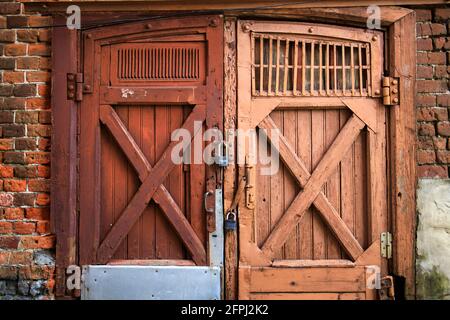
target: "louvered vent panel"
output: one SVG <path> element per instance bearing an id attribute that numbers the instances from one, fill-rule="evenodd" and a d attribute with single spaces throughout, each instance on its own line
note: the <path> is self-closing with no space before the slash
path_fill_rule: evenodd
<path id="1" fill-rule="evenodd" d="M 370 95 L 371 88 L 370 83 L 370 46 L 365 43 L 331 41 L 323 39 L 314 39 L 298 37 L 287 37 L 283 35 L 255 34 L 252 37 L 252 95 L 257 96 L 364 96 Z"/>
<path id="2" fill-rule="evenodd" d="M 146 81 L 147 82 L 198 82 L 204 78 L 204 67 L 202 64 L 204 52 L 204 45 L 197 43 L 177 44 L 157 43 L 151 43 L 147 44 L 123 45 L 115 48 L 112 55 L 112 59 L 114 67 L 112 71 L 112 79 L 122 83 Z"/>

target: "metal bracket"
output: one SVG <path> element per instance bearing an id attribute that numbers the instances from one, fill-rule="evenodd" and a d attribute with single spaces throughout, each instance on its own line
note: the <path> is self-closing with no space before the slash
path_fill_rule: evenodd
<path id="1" fill-rule="evenodd" d="M 388 259 L 392 258 L 392 234 L 388 232 L 384 232 L 382 233 L 381 234 L 381 256 Z"/>
<path id="2" fill-rule="evenodd" d="M 382 81 L 383 99 L 383 104 L 389 106 L 397 105 L 400 103 L 399 92 L 399 78 L 389 77 L 383 77 Z"/>
<path id="3" fill-rule="evenodd" d="M 378 291 L 380 300 L 395 300 L 395 294 L 393 277 L 391 276 L 386 276 L 381 279 L 380 283 L 381 287 Z"/>
<path id="4" fill-rule="evenodd" d="M 245 170 L 246 181 L 245 192 L 245 203 L 247 208 L 253 210 L 251 209 L 255 209 L 255 188 L 253 184 L 254 179 L 253 174 L 254 166 L 250 164 L 248 156 L 246 157 Z"/>
<path id="5" fill-rule="evenodd" d="M 82 101 L 83 93 L 83 74 L 81 73 L 68 73 L 67 76 L 67 99 L 69 100 L 78 101 Z"/>

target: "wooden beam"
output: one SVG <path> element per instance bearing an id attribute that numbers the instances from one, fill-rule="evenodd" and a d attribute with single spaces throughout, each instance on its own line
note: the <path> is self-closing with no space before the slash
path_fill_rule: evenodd
<path id="1" fill-rule="evenodd" d="M 415 251 L 415 223 L 416 219 L 415 198 L 416 183 L 415 134 L 416 130 L 415 111 L 415 94 L 416 46 L 415 13 L 413 12 L 395 23 L 389 29 L 389 46 L 390 50 L 389 67 L 390 75 L 400 79 L 399 83 L 400 103 L 390 109 L 389 118 L 390 162 L 390 176 L 391 206 L 393 226 L 393 271 L 395 275 L 404 277 L 406 281 L 405 293 L 407 298 L 415 299 L 415 267 L 414 263 Z"/>
<path id="2" fill-rule="evenodd" d="M 78 49 L 77 32 L 66 28 L 52 28 L 52 38 L 58 45 L 52 46 L 52 108 L 51 171 L 52 181 L 50 189 L 51 197 L 50 211 L 52 231 L 57 235 L 56 252 L 56 288 L 55 293 L 57 297 L 66 297 L 66 288 L 65 279 L 67 266 L 77 264 L 77 207 L 76 203 L 77 197 L 77 144 L 76 140 L 77 134 L 77 103 L 67 99 L 66 77 L 68 73 L 77 73 Z M 54 19 L 57 24 L 62 19 Z"/>

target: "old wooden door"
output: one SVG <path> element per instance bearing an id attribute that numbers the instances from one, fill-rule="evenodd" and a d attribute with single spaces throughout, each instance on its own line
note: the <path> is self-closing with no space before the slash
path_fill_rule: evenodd
<path id="1" fill-rule="evenodd" d="M 191 138 L 200 141 L 200 151 L 204 147 L 201 136 L 206 128 L 222 128 L 222 55 L 221 46 L 223 30 L 221 19 L 218 15 L 186 18 L 151 20 L 89 30 L 83 33 L 84 58 L 83 93 L 80 114 L 80 193 L 79 256 L 81 265 L 105 264 L 124 265 L 208 266 L 213 264 L 210 258 L 209 234 L 215 231 L 214 209 L 208 214 L 203 206 L 204 194 L 209 191 L 208 206 L 214 207 L 214 193 L 216 189 L 216 168 L 196 162 L 178 164 L 171 159 L 172 152 L 179 141 L 171 141 L 171 135 L 175 129 L 186 129 Z"/>
<path id="2" fill-rule="evenodd" d="M 239 299 L 376 299 L 376 278 L 386 273 L 386 260 L 380 256 L 380 234 L 387 230 L 386 133 L 386 110 L 380 98 L 383 57 L 383 34 L 375 31 L 314 24 L 283 22 L 238 21 L 238 127 L 244 130 L 257 128 L 259 133 L 265 132 L 281 159 L 279 169 L 271 175 L 263 175 L 259 161 L 241 166 L 241 176 L 247 174 L 246 200 L 241 203 L 239 213 L 240 250 L 239 269 Z M 279 132 L 278 139 L 270 134 Z M 257 155 L 248 154 L 251 160 Z"/>

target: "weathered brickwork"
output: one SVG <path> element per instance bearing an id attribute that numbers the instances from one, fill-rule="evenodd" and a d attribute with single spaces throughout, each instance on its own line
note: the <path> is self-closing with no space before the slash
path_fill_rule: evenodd
<path id="1" fill-rule="evenodd" d="M 449 81 L 450 73 L 450 6 L 422 9 L 416 9 L 417 21 L 417 118 L 418 147 L 417 151 L 418 173 L 420 177 L 445 178 L 449 177 L 450 163 L 450 123 L 449 119 L 450 101 Z"/>
<path id="2" fill-rule="evenodd" d="M 49 171 L 51 122 L 49 94 L 50 66 L 50 29 L 45 27 L 51 25 L 51 20 L 45 16 L 25 14 L 20 3 L 12 2 L 0 2 L 0 180 L 0 299 L 51 299 L 54 280 L 54 236 L 50 233 L 49 220 Z"/>

